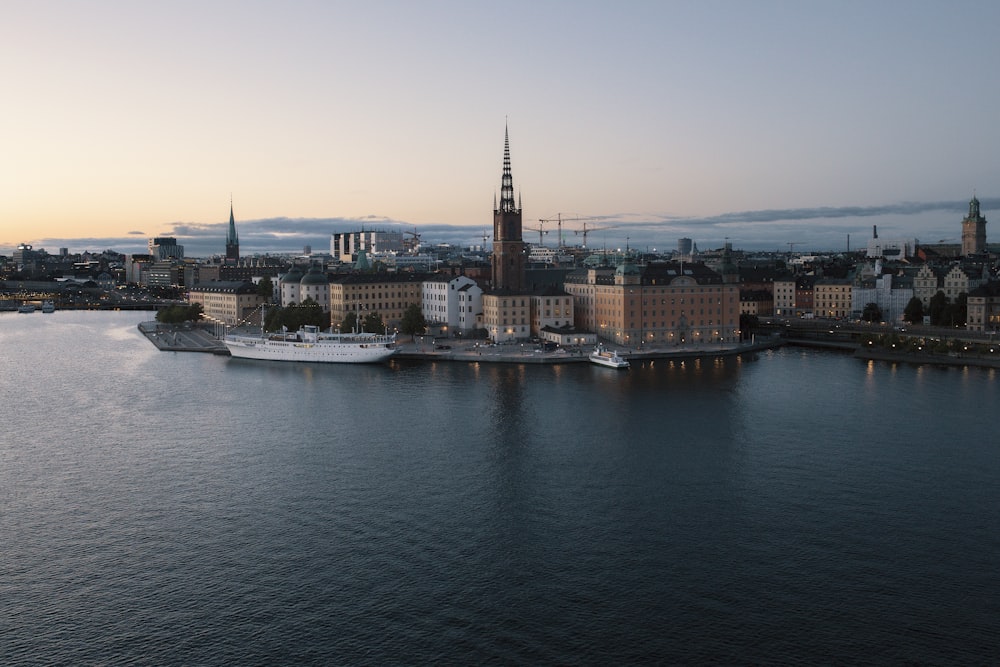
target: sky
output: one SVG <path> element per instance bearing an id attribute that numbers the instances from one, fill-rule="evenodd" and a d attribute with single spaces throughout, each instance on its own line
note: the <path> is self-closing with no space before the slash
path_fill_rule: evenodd
<path id="1" fill-rule="evenodd" d="M 493 203 L 501 184 L 504 131 L 509 129 L 513 182 L 523 206 L 524 239 L 536 243 L 539 220 L 564 219 L 564 242 L 579 245 L 584 221 L 590 246 L 669 249 L 688 236 L 703 250 L 723 246 L 768 250 L 836 250 L 864 247 L 877 224 L 879 237 L 957 242 L 973 194 L 981 200 L 989 242 L 1000 242 L 990 223 L 1000 223 L 1000 38 L 1000 2 L 898 1 L 558 1 L 218 1 L 6 0 L 0 30 L 0 255 L 23 242 L 49 250 L 142 252 L 150 236 L 176 236 L 189 255 L 223 254 L 231 201 L 244 253 L 328 249 L 330 233 L 360 229 L 412 229 L 427 243 L 479 244 L 491 230 Z M 545 244 L 556 244 L 555 223 L 545 223 Z"/>

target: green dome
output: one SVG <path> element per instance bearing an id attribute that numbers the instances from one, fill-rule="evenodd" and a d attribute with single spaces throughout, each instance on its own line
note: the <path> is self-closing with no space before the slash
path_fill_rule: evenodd
<path id="1" fill-rule="evenodd" d="M 325 273 L 321 271 L 319 267 L 313 265 L 301 280 L 299 284 L 306 285 L 326 285 L 330 283 Z"/>
<path id="2" fill-rule="evenodd" d="M 282 283 L 298 283 L 302 281 L 303 275 L 300 269 L 293 267 L 289 272 L 282 276 L 279 282 Z"/>

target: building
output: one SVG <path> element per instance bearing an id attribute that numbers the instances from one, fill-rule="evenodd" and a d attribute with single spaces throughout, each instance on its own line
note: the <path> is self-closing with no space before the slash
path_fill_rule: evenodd
<path id="1" fill-rule="evenodd" d="M 738 285 L 724 282 L 721 275 L 702 264 L 678 262 L 655 262 L 641 267 L 625 261 L 614 269 L 602 268 L 580 269 L 568 275 L 564 288 L 574 299 L 575 324 L 577 328 L 596 332 L 600 339 L 627 346 L 661 345 L 737 341 L 739 337 L 740 298 Z"/>
<path id="2" fill-rule="evenodd" d="M 972 290 L 967 296 L 967 330 L 971 331 L 995 333 L 1000 331 L 1000 282 L 991 281 Z"/>
<path id="3" fill-rule="evenodd" d="M 483 291 L 472 278 L 462 275 L 457 276 L 434 278 L 424 281 L 422 285 L 421 311 L 429 327 L 446 335 L 458 333 L 469 333 L 477 327 L 477 317 L 482 314 L 482 297 Z"/>
<path id="4" fill-rule="evenodd" d="M 302 277 L 299 283 L 298 296 L 298 303 L 301 303 L 308 299 L 318 304 L 323 312 L 327 312 L 330 308 L 330 286 L 329 279 L 327 275 L 320 266 L 313 264 Z"/>
<path id="5" fill-rule="evenodd" d="M 202 305 L 203 313 L 206 318 L 233 326 L 252 322 L 260 324 L 259 308 L 268 300 L 258 294 L 257 286 L 249 282 L 227 281 L 199 283 L 191 287 L 189 294 L 189 303 Z"/>
<path id="6" fill-rule="evenodd" d="M 925 313 L 930 308 L 930 301 L 937 292 L 942 290 L 944 278 L 947 272 L 945 268 L 929 264 L 924 264 L 918 269 L 913 281 L 913 285 L 914 295 L 921 300 Z"/>
<path id="7" fill-rule="evenodd" d="M 791 316 L 795 313 L 796 303 L 795 299 L 796 293 L 796 283 L 795 276 L 789 273 L 785 273 L 774 278 L 772 290 L 773 290 L 773 302 L 774 314 L 787 317 Z"/>
<path id="8" fill-rule="evenodd" d="M 762 317 L 774 314 L 774 302 L 772 293 L 769 290 L 759 289 L 750 290 L 740 289 L 740 314 L 745 315 Z"/>
<path id="9" fill-rule="evenodd" d="M 882 319 L 886 322 L 902 322 L 905 314 L 905 308 L 914 295 L 913 286 L 913 281 L 906 276 L 895 276 L 891 274 L 883 274 L 875 277 L 864 279 L 861 283 L 853 286 L 851 292 L 851 317 L 855 319 L 862 319 L 865 308 L 870 303 L 876 304 L 882 312 Z"/>
<path id="10" fill-rule="evenodd" d="M 361 230 L 352 232 L 335 233 L 331 235 L 330 252 L 333 258 L 341 262 L 350 263 L 357 261 L 359 252 L 364 251 L 367 255 L 386 254 L 404 251 L 404 236 L 402 232 L 388 231 Z"/>
<path id="11" fill-rule="evenodd" d="M 172 237 L 155 237 L 148 240 L 148 244 L 149 254 L 153 257 L 155 261 L 161 261 L 171 259 L 183 259 L 184 255 L 184 250 L 183 246 L 177 244 L 176 238 Z"/>
<path id="12" fill-rule="evenodd" d="M 979 201 L 974 195 L 969 204 L 969 212 L 962 222 L 962 252 L 963 256 L 976 255 L 986 252 L 986 233 L 985 228 L 986 220 L 981 214 Z"/>
<path id="13" fill-rule="evenodd" d="M 816 317 L 841 319 L 849 317 L 852 311 L 852 283 L 850 279 L 842 278 L 821 277 L 816 280 L 813 287 L 813 312 Z"/>
<path id="14" fill-rule="evenodd" d="M 330 281 L 330 306 L 331 326 L 338 328 L 350 312 L 354 312 L 359 321 L 372 313 L 378 313 L 390 331 L 398 327 L 407 308 L 412 305 L 421 306 L 422 287 L 426 274 L 404 273 L 362 273 L 334 276 Z"/>
<path id="15" fill-rule="evenodd" d="M 520 293 L 524 288 L 525 264 L 526 260 L 525 247 L 522 236 L 522 209 L 520 204 L 515 205 L 512 180 L 508 130 L 505 127 L 505 137 L 500 202 L 494 209 L 493 240 L 493 252 L 491 257 L 492 279 L 492 290 L 499 292 Z"/>
<path id="16" fill-rule="evenodd" d="M 557 331 L 574 328 L 574 314 L 573 297 L 562 288 L 551 287 L 531 296 L 531 332 L 533 336 L 539 336 L 542 330 Z"/>
<path id="17" fill-rule="evenodd" d="M 505 126 L 503 167 L 499 205 L 494 204 L 493 247 L 491 258 L 491 291 L 483 295 L 483 324 L 492 340 L 499 342 L 529 338 L 531 333 L 531 295 L 526 293 L 526 254 L 522 234 L 522 210 L 519 202 L 515 204 L 512 180 L 508 130 Z"/>
<path id="18" fill-rule="evenodd" d="M 234 218 L 232 203 L 231 200 L 231 207 L 228 231 L 226 242 L 226 246 L 225 264 L 238 264 L 240 258 L 239 241 Z"/>

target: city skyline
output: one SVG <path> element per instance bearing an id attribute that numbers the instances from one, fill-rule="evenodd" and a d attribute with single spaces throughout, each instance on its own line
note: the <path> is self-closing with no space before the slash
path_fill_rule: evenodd
<path id="1" fill-rule="evenodd" d="M 990 83 L 1000 49 L 992 33 L 1000 8 L 990 3 L 853 3 L 824 7 L 777 3 L 546 3 L 434 3 L 415 7 L 404 3 L 180 4 L 156 7 L 104 1 L 92 6 L 45 2 L 17 6 L 0 29 L 3 71 L 10 87 L 0 201 L 0 254 L 23 242 L 48 249 L 139 251 L 151 236 L 176 236 L 192 255 L 224 254 L 231 195 L 243 253 L 325 250 L 331 233 L 365 227 L 416 229 L 427 241 L 481 245 L 498 187 L 503 126 L 509 125 L 515 190 L 522 195 L 526 230 L 539 219 L 587 217 L 598 230 L 588 237 L 589 246 L 671 249 L 684 236 L 706 249 L 727 241 L 750 250 L 862 248 L 876 224 L 882 237 L 958 242 L 969 198 L 978 196 L 987 221 L 997 221 L 1000 141 L 990 118 L 1000 94 Z M 566 223 L 564 238 L 575 245 L 580 224 Z M 546 245 L 556 245 L 555 224 L 547 224 Z"/>

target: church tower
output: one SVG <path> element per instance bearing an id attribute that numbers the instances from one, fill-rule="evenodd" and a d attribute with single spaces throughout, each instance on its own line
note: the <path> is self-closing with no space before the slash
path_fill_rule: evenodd
<path id="1" fill-rule="evenodd" d="M 525 247 L 522 237 L 522 213 L 519 201 L 515 206 L 511 172 L 508 130 L 505 126 L 505 136 L 502 180 L 499 207 L 494 201 L 493 251 L 492 256 L 492 290 L 516 293 L 523 291 L 525 280 Z"/>
<path id="2" fill-rule="evenodd" d="M 969 214 L 962 222 L 962 254 L 966 256 L 980 254 L 986 252 L 986 233 L 985 229 L 986 219 L 980 214 L 980 202 L 974 195 L 969 204 Z"/>
<path id="3" fill-rule="evenodd" d="M 235 224 L 232 204 L 231 200 L 231 207 L 229 225 L 226 243 L 226 264 L 239 264 L 239 242 Z"/>

